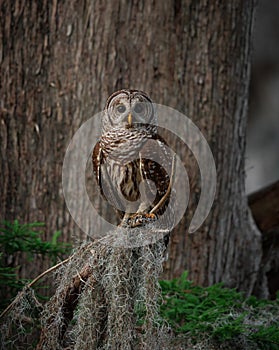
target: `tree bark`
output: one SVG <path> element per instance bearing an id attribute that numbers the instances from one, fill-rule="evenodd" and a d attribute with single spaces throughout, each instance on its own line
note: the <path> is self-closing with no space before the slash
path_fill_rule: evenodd
<path id="1" fill-rule="evenodd" d="M 247 89 L 250 72 L 250 47 L 254 2 L 239 0 L 232 2 L 220 1 L 216 2 L 187 0 L 147 1 L 115 1 L 105 3 L 101 0 L 65 1 L 1 1 L 1 174 L 2 201 L 1 217 L 10 220 L 18 218 L 24 221 L 42 221 L 46 223 L 48 238 L 55 229 L 63 230 L 63 240 L 71 240 L 72 235 L 80 240 L 85 236 L 73 222 L 63 200 L 61 178 L 62 163 L 66 148 L 75 130 L 88 118 L 103 108 L 106 98 L 117 89 L 124 88 L 141 89 L 149 93 L 154 102 L 171 106 L 187 114 L 201 130 L 210 144 L 217 167 L 217 187 L 215 203 L 205 223 L 195 234 L 189 235 L 187 225 L 195 210 L 198 200 L 198 191 L 192 194 L 187 214 L 173 234 L 165 276 L 174 277 L 187 268 L 194 283 L 211 284 L 222 280 L 228 285 L 242 289 L 249 293 L 253 290 L 262 253 L 260 236 L 249 213 L 244 188 L 244 160 L 247 100 Z M 184 150 L 181 157 L 189 169 L 191 188 L 199 188 L 199 178 L 193 157 Z M 105 213 L 107 209 L 100 202 L 101 211 Z M 178 141 L 171 141 L 174 149 Z"/>
<path id="2" fill-rule="evenodd" d="M 179 274 L 185 266 L 190 272 L 190 278 L 200 284 L 211 284 L 224 280 L 228 286 L 234 286 L 252 293 L 261 257 L 261 248 L 260 235 L 253 222 L 248 209 L 244 186 L 244 160 L 247 102 L 247 89 L 250 76 L 250 67 L 251 37 L 253 14 L 253 2 L 238 1 L 233 3 L 193 3 L 189 2 L 181 4 L 176 22 L 177 46 L 186 48 L 179 67 L 184 67 L 184 71 L 179 80 L 181 84 L 181 96 L 189 116 L 196 122 L 208 140 L 214 156 L 217 168 L 217 187 L 215 203 L 207 220 L 201 229 L 195 234 L 182 236 L 181 228 L 175 232 L 169 262 L 171 274 Z M 197 176 L 193 175 L 192 188 L 197 186 Z M 195 204 L 191 202 L 190 207 L 190 216 Z M 169 81 L 178 81 L 170 78 Z"/>

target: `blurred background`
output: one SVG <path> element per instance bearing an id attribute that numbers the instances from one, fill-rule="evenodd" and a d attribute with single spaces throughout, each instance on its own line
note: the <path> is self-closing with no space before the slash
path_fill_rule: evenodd
<path id="1" fill-rule="evenodd" d="M 279 23 L 279 1 L 265 0 L 260 0 L 258 6 L 256 13 L 253 41 L 254 48 L 253 52 L 252 71 L 250 89 L 250 100 L 247 137 L 246 164 L 246 189 L 248 194 L 272 183 L 279 179 Z"/>

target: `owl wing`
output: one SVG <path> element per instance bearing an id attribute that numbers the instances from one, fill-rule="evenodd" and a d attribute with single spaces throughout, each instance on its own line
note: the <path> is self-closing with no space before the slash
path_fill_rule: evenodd
<path id="1" fill-rule="evenodd" d="M 103 155 L 102 150 L 100 144 L 100 142 L 98 141 L 95 146 L 93 150 L 92 156 L 93 170 L 95 177 L 97 183 L 100 189 L 102 195 L 103 195 L 102 190 L 100 184 L 100 177 L 101 179 L 100 173 L 101 169 L 100 167 L 103 162 Z"/>
<path id="2" fill-rule="evenodd" d="M 150 181 L 156 185 L 156 189 L 150 185 L 148 189 L 152 195 L 155 196 L 155 199 L 152 204 L 154 208 L 169 190 L 170 180 L 172 169 L 173 156 L 171 151 L 164 139 L 156 133 L 151 140 L 145 143 L 141 150 L 141 164 L 142 174 L 143 180 L 152 180 Z M 169 202 L 169 198 L 166 198 L 162 206 L 158 209 L 157 214 L 162 215 L 165 211 L 167 207 Z"/>
<path id="3" fill-rule="evenodd" d="M 95 177 L 97 183 L 101 194 L 104 199 L 109 202 L 121 217 L 124 215 L 123 211 L 115 209 L 121 207 L 121 202 L 117 193 L 111 181 L 110 177 L 107 172 L 105 161 L 105 156 L 99 141 L 97 142 L 93 150 L 92 156 L 93 170 Z M 105 194 L 104 191 L 104 187 L 105 189 Z"/>

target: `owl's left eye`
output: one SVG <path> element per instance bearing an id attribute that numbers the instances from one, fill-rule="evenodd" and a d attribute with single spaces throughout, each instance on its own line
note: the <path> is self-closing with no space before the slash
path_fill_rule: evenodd
<path id="1" fill-rule="evenodd" d="M 134 108 L 134 112 L 137 113 L 141 113 L 142 112 L 144 108 L 142 104 L 141 103 L 137 103 Z"/>
<path id="2" fill-rule="evenodd" d="M 120 105 L 116 108 L 119 113 L 124 113 L 126 111 L 126 107 L 124 105 Z"/>

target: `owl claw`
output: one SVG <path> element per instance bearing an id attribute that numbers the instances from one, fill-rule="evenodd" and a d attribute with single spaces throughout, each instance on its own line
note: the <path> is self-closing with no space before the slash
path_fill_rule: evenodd
<path id="1" fill-rule="evenodd" d="M 138 227 L 153 222 L 157 219 L 157 216 L 155 214 L 151 213 L 136 213 L 131 216 L 124 222 L 121 223 L 121 226 L 124 226 L 132 228 Z"/>

